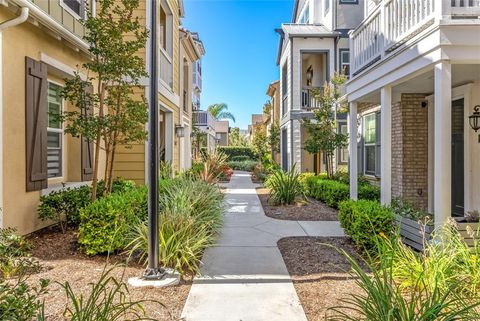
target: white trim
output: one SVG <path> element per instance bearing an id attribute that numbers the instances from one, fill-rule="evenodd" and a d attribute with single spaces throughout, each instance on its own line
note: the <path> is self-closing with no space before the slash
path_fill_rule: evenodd
<path id="1" fill-rule="evenodd" d="M 349 129 L 349 162 L 350 184 L 350 198 L 354 200 L 358 199 L 358 138 L 357 140 L 358 133 L 357 106 L 357 102 L 352 101 L 350 104 L 350 110 L 348 119 Z"/>
<path id="2" fill-rule="evenodd" d="M 48 118 L 47 116 L 47 136 L 48 132 L 52 132 L 61 134 L 60 137 L 61 162 L 60 164 L 61 168 L 60 169 L 61 175 L 56 177 L 48 177 L 47 173 L 47 180 L 48 182 L 52 181 L 56 181 L 65 178 L 65 161 L 66 151 L 65 144 L 63 123 L 61 123 L 61 128 L 48 128 Z M 55 81 L 53 81 L 47 78 L 47 86 L 49 86 L 50 83 L 63 88 L 63 85 Z M 65 100 L 61 97 L 60 109 L 61 107 L 60 114 L 64 111 Z M 48 91 L 47 93 L 47 114 L 48 112 Z M 48 152 L 48 145 L 47 147 L 47 154 Z M 49 88 L 47 87 L 47 92 Z M 48 160 L 47 163 L 48 165 Z"/>
<path id="3" fill-rule="evenodd" d="M 381 203 L 384 205 L 390 205 L 392 197 L 392 185 L 391 181 L 392 175 L 392 154 L 391 150 L 392 136 L 392 87 L 386 86 L 381 89 L 381 109 L 380 116 L 381 120 L 380 125 L 381 139 L 380 148 L 380 166 L 381 182 L 380 180 L 381 188 Z"/>
<path id="4" fill-rule="evenodd" d="M 46 189 L 42 189 L 40 193 L 42 195 L 40 196 L 45 196 L 51 194 L 51 193 L 60 191 L 65 190 L 69 188 L 73 189 L 82 187 L 83 186 L 90 186 L 92 182 L 90 181 L 86 181 L 84 182 L 68 182 L 53 184 L 47 188 Z"/>
<path id="5" fill-rule="evenodd" d="M 87 76 L 83 73 L 79 72 L 75 69 L 50 56 L 44 53 L 45 52 L 40 52 L 40 61 L 45 63 L 50 66 L 49 71 L 49 73 L 52 73 L 52 68 L 54 72 L 58 73 L 60 77 L 65 78 L 74 77 L 76 72 L 78 73 L 81 79 L 85 81 L 87 80 Z"/>

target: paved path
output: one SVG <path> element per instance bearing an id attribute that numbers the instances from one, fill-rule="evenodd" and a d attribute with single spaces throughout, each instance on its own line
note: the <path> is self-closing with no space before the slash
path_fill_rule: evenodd
<path id="1" fill-rule="evenodd" d="M 278 239 L 290 236 L 344 236 L 343 232 L 338 222 L 310 222 L 277 220 L 265 216 L 254 186 L 248 173 L 236 172 L 227 186 L 226 197 L 225 223 L 216 245 L 206 250 L 202 261 L 201 276 L 196 277 L 181 316 L 187 321 L 307 321 L 277 244 Z"/>

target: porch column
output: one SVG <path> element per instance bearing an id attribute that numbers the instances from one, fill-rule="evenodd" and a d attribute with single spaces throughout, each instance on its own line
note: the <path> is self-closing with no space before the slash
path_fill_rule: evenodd
<path id="1" fill-rule="evenodd" d="M 438 226 L 447 221 L 451 216 L 451 137 L 452 132 L 451 125 L 451 101 L 452 97 L 451 90 L 451 65 L 449 61 L 443 61 L 435 64 L 434 75 L 434 139 L 434 210 L 435 226 Z"/>
<path id="2" fill-rule="evenodd" d="M 392 94 L 392 90 L 390 86 L 386 86 L 381 89 L 381 138 L 380 154 L 381 191 L 381 203 L 384 205 L 390 205 L 392 196 L 391 189 L 392 189 L 391 182 L 391 163 L 392 159 L 391 154 L 391 131 L 392 123 L 391 125 L 392 114 L 391 110 Z"/>
<path id="3" fill-rule="evenodd" d="M 350 102 L 349 122 L 349 156 L 350 190 L 350 198 L 354 200 L 358 200 L 358 189 L 357 185 L 358 177 L 358 157 L 357 153 L 358 149 L 357 144 L 358 127 L 357 116 L 357 102 Z"/>

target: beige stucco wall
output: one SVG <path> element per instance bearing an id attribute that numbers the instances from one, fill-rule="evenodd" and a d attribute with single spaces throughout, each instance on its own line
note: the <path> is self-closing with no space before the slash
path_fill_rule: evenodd
<path id="1" fill-rule="evenodd" d="M 37 219 L 37 208 L 39 201 L 40 191 L 26 193 L 26 183 L 25 110 L 25 56 L 31 57 L 36 60 L 40 60 L 41 54 L 46 55 L 64 65 L 74 69 L 85 60 L 85 56 L 73 50 L 62 41 L 57 40 L 38 27 L 27 23 L 3 31 L 3 80 L 4 103 L 3 118 L 3 147 L 4 161 L 3 166 L 4 182 L 4 196 L 3 218 L 4 226 L 17 228 L 20 233 L 26 234 L 47 225 Z M 80 148 L 77 140 L 67 136 L 65 140 L 65 174 L 63 179 L 50 180 L 49 185 L 66 181 L 80 181 Z M 0 21 L 12 18 L 12 14 L 5 9 L 0 9 Z M 62 76 L 51 72 L 49 78 L 58 82 L 62 82 Z"/>

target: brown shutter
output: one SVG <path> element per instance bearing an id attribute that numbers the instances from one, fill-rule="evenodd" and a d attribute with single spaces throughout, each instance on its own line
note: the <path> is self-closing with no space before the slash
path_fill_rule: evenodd
<path id="1" fill-rule="evenodd" d="M 92 141 L 82 136 L 81 165 L 81 181 L 91 181 L 93 178 L 93 145 Z M 89 95 L 93 94 L 93 87 L 91 84 L 86 87 L 85 92 L 88 96 Z M 93 114 L 93 109 L 90 105 L 89 108 L 85 109 L 83 112 L 90 114 Z M 87 102 L 91 100 L 87 98 Z"/>
<path id="2" fill-rule="evenodd" d="M 41 62 L 36 61 L 26 56 L 26 83 L 25 87 L 26 93 L 25 97 L 26 103 L 26 124 L 25 132 L 26 134 L 26 191 L 37 191 L 48 187 L 47 156 L 47 96 L 48 92 L 47 77 L 47 65 Z"/>

